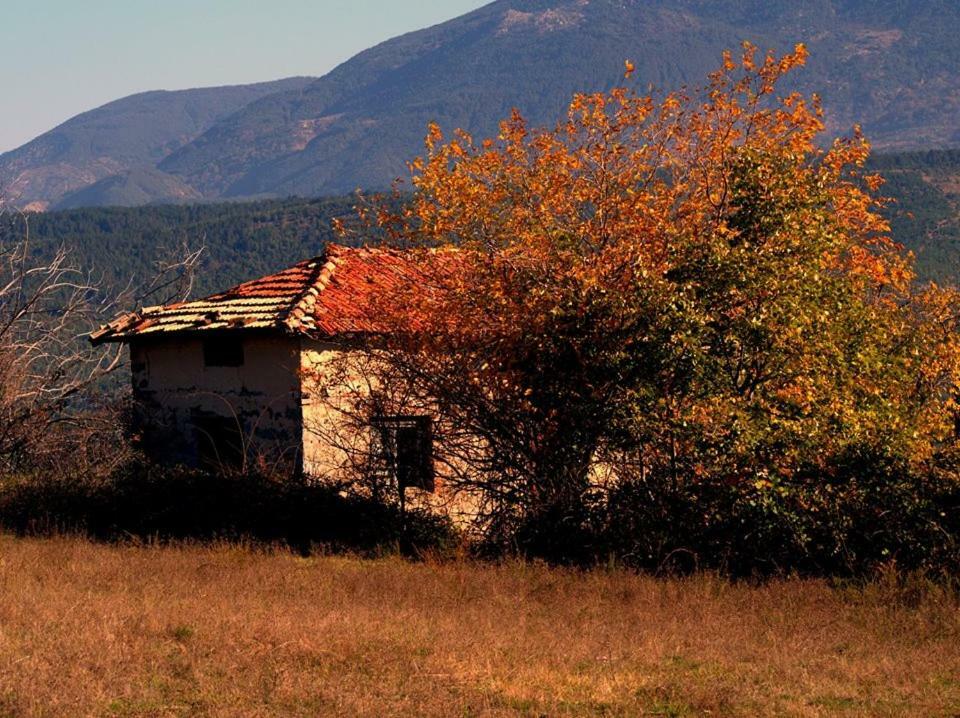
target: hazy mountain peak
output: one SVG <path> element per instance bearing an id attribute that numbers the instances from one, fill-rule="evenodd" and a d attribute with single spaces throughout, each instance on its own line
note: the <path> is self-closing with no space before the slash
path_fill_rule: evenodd
<path id="1" fill-rule="evenodd" d="M 316 78 L 296 77 L 272 82 L 174 91 L 155 90 L 131 95 L 78 115 L 15 150 L 0 155 L 0 187 L 22 205 L 44 208 L 69 193 L 134 168 L 152 167 L 175 150 L 190 142 L 218 122 L 254 100 L 282 91 L 305 87 Z"/>

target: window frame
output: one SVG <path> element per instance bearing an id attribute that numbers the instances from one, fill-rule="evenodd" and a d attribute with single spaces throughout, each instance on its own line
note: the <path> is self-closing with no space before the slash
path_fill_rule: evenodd
<path id="1" fill-rule="evenodd" d="M 380 475 L 393 481 L 402 495 L 406 488 L 413 488 L 430 493 L 436 490 L 433 443 L 433 418 L 428 415 L 379 415 L 370 420 L 373 431 L 372 453 L 375 466 L 380 469 Z M 414 430 L 413 439 L 415 446 L 411 452 L 402 450 L 398 442 L 402 431 Z M 412 461 L 400 463 L 400 458 L 403 453 L 413 457 Z"/>

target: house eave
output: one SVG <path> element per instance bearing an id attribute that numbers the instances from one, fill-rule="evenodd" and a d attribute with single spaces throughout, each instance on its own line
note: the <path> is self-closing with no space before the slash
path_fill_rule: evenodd
<path id="1" fill-rule="evenodd" d="M 266 327 L 227 326 L 223 327 L 193 327 L 174 330 L 166 330 L 153 332 L 113 333 L 107 327 L 96 331 L 87 336 L 92 346 L 101 346 L 107 344 L 128 344 L 134 342 L 147 341 L 178 340 L 187 338 L 239 332 L 251 335 L 273 335 L 304 338 L 319 341 L 334 341 L 351 344 L 373 339 L 382 338 L 383 334 L 376 332 L 336 332 L 308 331 L 293 329 L 286 325 Z"/>

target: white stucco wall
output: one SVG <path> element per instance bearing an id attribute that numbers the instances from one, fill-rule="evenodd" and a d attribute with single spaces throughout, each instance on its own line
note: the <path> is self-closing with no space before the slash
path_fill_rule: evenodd
<path id="1" fill-rule="evenodd" d="M 302 339 L 301 358 L 304 465 L 305 474 L 322 479 L 356 479 L 358 464 L 368 455 L 374 431 L 356 407 L 357 399 L 365 400 L 372 391 L 384 390 L 382 378 L 378 374 L 381 365 L 369 354 L 353 349 L 347 344 Z M 478 500 L 464 492 L 455 492 L 443 469 L 450 468 L 450 456 L 441 461 L 434 461 L 435 490 L 431 492 L 408 487 L 406 494 L 407 506 L 428 508 L 447 514 L 459 524 L 466 525 L 477 515 Z M 405 396 L 403 414 L 431 415 L 429 404 Z M 439 441 L 433 446 L 437 456 L 443 455 L 443 447 Z"/>
<path id="2" fill-rule="evenodd" d="M 367 432 L 357 429 L 353 407 L 356 398 L 368 393 L 367 379 L 359 375 L 347 349 L 340 344 L 303 338 L 300 347 L 300 367 L 303 428 L 304 473 L 318 478 L 339 479 L 349 478 L 358 456 L 366 449 L 369 439 Z"/>
<path id="3" fill-rule="evenodd" d="M 349 350 L 344 344 L 274 335 L 246 333 L 243 337 L 244 365 L 236 367 L 208 366 L 204 364 L 202 333 L 134 341 L 130 347 L 136 419 L 145 452 L 160 463 L 198 465 L 199 457 L 197 418 L 215 416 L 234 421 L 242 430 L 246 459 L 290 475 L 301 472 L 317 479 L 356 479 L 357 461 L 368 455 L 373 431 L 354 410 L 357 397 L 366 397 L 378 381 L 368 355 Z M 430 506 L 454 515 L 471 516 L 476 509 L 466 496 L 453 496 L 438 462 L 435 493 L 409 489 L 406 494 L 410 506 Z"/>

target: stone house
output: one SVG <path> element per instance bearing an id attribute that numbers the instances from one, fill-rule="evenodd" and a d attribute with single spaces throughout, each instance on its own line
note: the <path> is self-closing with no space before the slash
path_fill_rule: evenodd
<path id="1" fill-rule="evenodd" d="M 142 309 L 122 316 L 90 335 L 92 343 L 123 342 L 130 348 L 136 433 L 144 453 L 160 462 L 216 467 L 249 465 L 253 460 L 290 474 L 322 475 L 343 464 L 340 450 L 324 440 L 324 432 L 310 429 L 338 421 L 328 399 L 342 387 L 325 385 L 323 368 L 352 350 L 356 338 L 377 331 L 370 309 L 371 296 L 411 277 L 411 263 L 401 251 L 382 248 L 350 248 L 330 244 L 324 255 L 202 299 Z M 367 442 L 401 486 L 434 489 L 431 416 L 426 413 L 378 416 L 371 420 Z"/>

